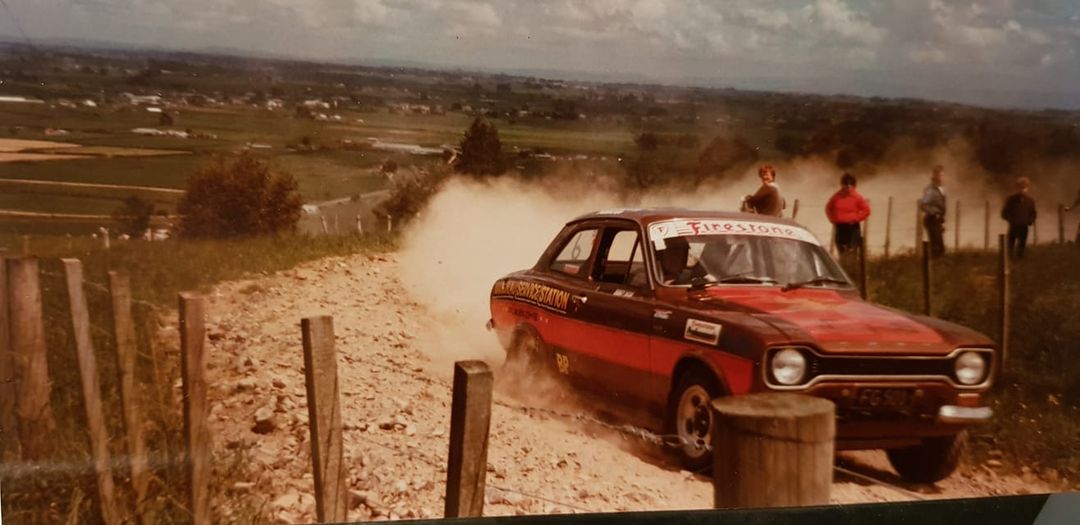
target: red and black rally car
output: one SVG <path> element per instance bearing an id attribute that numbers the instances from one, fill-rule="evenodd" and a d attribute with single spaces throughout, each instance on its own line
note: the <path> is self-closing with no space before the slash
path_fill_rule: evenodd
<path id="1" fill-rule="evenodd" d="M 793 221 L 750 214 L 674 209 L 600 211 L 570 220 L 533 267 L 498 279 L 491 292 L 491 322 L 509 357 L 565 376 L 572 384 L 648 415 L 645 426 L 660 427 L 681 438 L 680 458 L 687 469 L 698 470 L 710 464 L 708 445 L 712 426 L 709 399 L 752 392 L 797 392 L 828 398 L 837 404 L 837 449 L 886 449 L 891 463 L 902 476 L 913 481 L 936 481 L 949 475 L 957 465 L 967 426 L 992 416 L 982 399 L 995 373 L 998 352 L 990 338 L 961 326 L 863 301 L 847 276 L 811 233 Z"/>

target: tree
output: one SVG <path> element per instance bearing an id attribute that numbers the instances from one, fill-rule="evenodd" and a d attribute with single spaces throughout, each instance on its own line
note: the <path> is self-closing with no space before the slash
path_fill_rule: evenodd
<path id="1" fill-rule="evenodd" d="M 180 235 L 188 237 L 214 237 L 219 238 L 275 234 L 293 230 L 300 218 L 302 203 L 295 177 L 286 173 L 273 173 L 265 162 L 245 153 L 233 159 L 222 157 L 216 158 L 189 178 L 187 191 L 177 207 L 181 216 Z"/>
<path id="2" fill-rule="evenodd" d="M 494 124 L 482 117 L 477 117 L 472 123 L 466 132 L 461 144 L 461 154 L 456 165 L 457 170 L 468 174 L 489 176 L 502 174 L 505 170 L 498 131 Z"/>
<path id="3" fill-rule="evenodd" d="M 134 195 L 124 198 L 121 205 L 113 212 L 114 223 L 116 222 L 120 231 L 134 238 L 140 236 L 150 227 L 151 217 L 155 211 L 155 207 L 153 203 Z"/>

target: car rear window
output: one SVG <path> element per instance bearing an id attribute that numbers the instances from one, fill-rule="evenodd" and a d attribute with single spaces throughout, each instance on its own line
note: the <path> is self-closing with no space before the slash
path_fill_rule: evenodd
<path id="1" fill-rule="evenodd" d="M 598 230 L 594 228 L 582 230 L 574 234 L 564 246 L 550 266 L 550 270 L 576 277 L 583 277 L 587 274 L 585 268 L 592 251 Z"/>

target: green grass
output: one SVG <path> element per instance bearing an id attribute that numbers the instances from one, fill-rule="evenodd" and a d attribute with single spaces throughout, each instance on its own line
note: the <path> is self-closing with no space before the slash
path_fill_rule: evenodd
<path id="1" fill-rule="evenodd" d="M 1010 332 L 1007 361 L 1003 376 L 991 393 L 990 402 L 996 413 L 993 421 L 974 430 L 974 453 L 977 460 L 985 459 L 992 450 L 1001 450 L 1016 470 L 1025 465 L 1035 469 L 1054 468 L 1074 482 L 1080 477 L 1080 393 L 1080 299 L 1080 247 L 1070 244 L 1030 247 L 1026 258 L 1014 264 L 1011 270 Z M 935 316 L 973 328 L 999 341 L 998 257 L 995 253 L 961 252 L 934 262 L 932 270 L 932 311 Z M 914 312 L 922 312 L 922 288 L 919 262 L 913 255 L 870 262 L 869 268 L 871 300 Z"/>
<path id="2" fill-rule="evenodd" d="M 50 434 L 48 464 L 65 467 L 47 471 L 21 472 L 19 462 L 5 462 L 10 468 L 0 470 L 4 489 L 3 514 L 10 522 L 55 523 L 70 515 L 78 522 L 97 522 L 91 503 L 97 496 L 86 436 L 86 426 L 68 304 L 59 257 L 76 257 L 82 260 L 88 283 L 106 284 L 109 269 L 129 273 L 134 298 L 139 301 L 134 307 L 139 349 L 137 375 L 147 422 L 147 438 L 154 462 L 154 474 L 161 482 L 152 484 L 151 500 L 143 517 L 149 523 L 188 522 L 180 503 L 185 500 L 180 458 L 182 435 L 180 400 L 172 386 L 179 381 L 178 350 L 172 341 L 157 339 L 159 318 L 175 308 L 177 293 L 187 290 L 204 291 L 217 282 L 287 269 L 306 261 L 329 256 L 394 249 L 394 239 L 369 235 L 364 237 L 291 237 L 217 241 L 122 242 L 107 251 L 88 239 L 52 238 L 35 238 L 30 251 L 41 259 L 43 306 L 52 405 L 57 429 Z M 112 455 L 123 455 L 122 428 L 108 294 L 93 284 L 85 287 L 91 314 L 92 334 L 101 382 Z M 229 451 L 216 446 L 212 495 L 219 500 L 232 482 L 250 477 L 245 469 L 244 450 Z M 248 502 L 251 514 L 246 520 L 267 521 L 258 512 L 266 503 Z M 121 498 L 131 497 L 121 469 L 115 473 Z M 16 238 L 0 235 L 0 246 L 19 252 Z M 225 517 L 216 513 L 215 523 Z"/>

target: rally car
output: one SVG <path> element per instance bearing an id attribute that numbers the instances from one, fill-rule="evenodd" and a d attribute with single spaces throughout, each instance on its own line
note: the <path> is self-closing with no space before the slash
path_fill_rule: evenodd
<path id="1" fill-rule="evenodd" d="M 496 281 L 490 293 L 491 319 L 488 326 L 496 332 L 511 362 L 527 363 L 530 373 L 548 371 L 573 385 L 635 409 L 644 424 L 679 437 L 677 455 L 687 469 L 698 471 L 709 467 L 712 419 L 708 404 L 711 398 L 755 392 L 797 392 L 831 399 L 837 407 L 837 449 L 885 449 L 893 466 L 906 479 L 928 483 L 948 476 L 957 466 L 968 426 L 992 417 L 983 398 L 997 371 L 999 353 L 990 338 L 962 326 L 862 301 L 850 279 L 810 232 L 791 220 L 739 213 L 672 209 L 598 211 L 570 220 L 531 269 L 516 272 Z"/>

